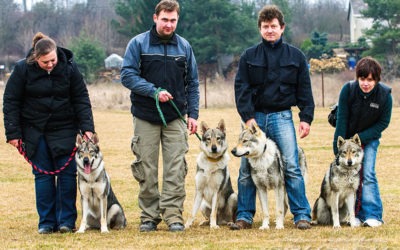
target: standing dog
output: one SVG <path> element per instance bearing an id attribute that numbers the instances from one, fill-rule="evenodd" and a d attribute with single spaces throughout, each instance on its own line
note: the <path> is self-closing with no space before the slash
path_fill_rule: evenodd
<path id="1" fill-rule="evenodd" d="M 219 225 L 233 223 L 237 207 L 237 195 L 233 190 L 227 165 L 229 160 L 229 156 L 227 152 L 227 146 L 224 120 L 221 119 L 217 128 L 213 129 L 209 128 L 205 122 L 200 123 L 203 135 L 200 145 L 201 151 L 197 159 L 197 169 L 195 178 L 196 190 L 194 204 L 191 216 L 186 223 L 184 227 L 189 228 L 192 224 L 196 214 L 201 205 L 202 215 L 207 219 L 201 225 L 210 224 L 210 228 L 219 228 Z"/>
<path id="2" fill-rule="evenodd" d="M 98 144 L 98 136 L 94 133 L 91 139 L 85 139 L 80 135 L 77 136 L 76 141 L 77 151 L 75 157 L 78 173 L 78 186 L 81 194 L 82 216 L 81 224 L 77 233 L 83 233 L 88 228 L 100 228 L 102 233 L 108 233 L 108 226 L 113 229 L 122 229 L 126 227 L 127 222 L 123 210 L 116 197 L 111 187 L 110 179 L 104 167 L 103 157 Z"/>
<path id="3" fill-rule="evenodd" d="M 271 139 L 267 138 L 264 132 L 260 129 L 256 123 L 253 123 L 249 128 L 245 125 L 239 136 L 239 140 L 237 146 L 232 149 L 232 154 L 237 157 L 243 156 L 247 158 L 251 167 L 251 176 L 255 185 L 256 186 L 263 212 L 263 217 L 262 226 L 258 229 L 269 229 L 269 216 L 267 191 L 271 189 L 275 191 L 276 209 L 276 229 L 284 229 L 284 218 L 288 206 L 287 201 L 287 197 L 285 188 L 284 173 L 284 167 L 280 151 L 275 143 Z M 304 179 L 307 172 L 307 169 L 305 157 L 303 150 L 299 147 L 299 163 Z"/>
<path id="4" fill-rule="evenodd" d="M 312 214 L 313 224 L 333 224 L 333 228 L 341 228 L 340 223 L 345 222 L 348 217 L 351 227 L 357 226 L 355 219 L 355 202 L 356 192 L 359 186 L 360 180 L 360 170 L 362 165 L 363 155 L 363 150 L 361 146 L 361 142 L 358 133 L 350 139 L 345 140 L 339 136 L 337 144 L 338 150 L 338 154 L 335 160 L 331 163 L 330 168 L 326 173 L 321 186 L 321 192 L 314 205 Z"/>

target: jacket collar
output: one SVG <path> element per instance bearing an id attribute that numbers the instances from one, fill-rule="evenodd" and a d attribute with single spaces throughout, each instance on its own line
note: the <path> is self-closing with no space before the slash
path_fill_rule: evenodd
<path id="1" fill-rule="evenodd" d="M 162 40 L 157 33 L 155 24 L 150 31 L 150 43 L 153 44 L 162 44 L 163 42 Z M 175 32 L 174 32 L 171 38 L 168 40 L 167 44 L 177 44 L 177 38 Z"/>
<path id="2" fill-rule="evenodd" d="M 283 42 L 282 36 L 279 40 L 273 43 L 271 43 L 269 42 L 264 39 L 262 39 L 262 43 L 268 48 L 278 48 L 282 46 Z"/>

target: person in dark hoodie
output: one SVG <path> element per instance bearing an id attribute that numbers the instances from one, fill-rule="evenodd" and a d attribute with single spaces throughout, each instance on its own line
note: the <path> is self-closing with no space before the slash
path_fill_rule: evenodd
<path id="1" fill-rule="evenodd" d="M 36 206 L 39 217 L 38 234 L 49 234 L 56 231 L 63 233 L 72 232 L 75 228 L 75 224 L 77 216 L 76 203 L 77 188 L 75 160 L 73 158 L 68 166 L 56 175 L 45 174 L 43 171 L 53 172 L 63 167 L 71 157 L 75 144 L 76 134 L 82 132 L 89 139 L 94 132 L 94 125 L 91 105 L 87 89 L 82 76 L 73 60 L 73 55 L 71 51 L 57 46 L 53 39 L 39 32 L 34 36 L 32 47 L 25 59 L 18 61 L 7 83 L 4 93 L 3 103 L 4 123 L 7 142 L 13 146 L 19 148 L 23 147 L 28 158 L 38 169 L 32 168 L 35 179 Z"/>
<path id="2" fill-rule="evenodd" d="M 333 151 L 336 156 L 338 154 L 337 141 L 338 137 L 349 138 L 357 134 L 359 135 L 364 151 L 363 165 L 361 174 L 362 184 L 357 192 L 356 211 L 356 226 L 380 227 L 383 223 L 383 209 L 375 167 L 376 158 L 382 133 L 389 125 L 391 119 L 392 109 L 392 103 L 391 88 L 380 81 L 382 69 L 378 61 L 371 57 L 364 57 L 356 64 L 356 80 L 348 82 L 342 87 L 339 97 L 336 126 L 333 142 Z"/>
<path id="3" fill-rule="evenodd" d="M 131 39 L 127 46 L 121 70 L 121 83 L 131 91 L 132 112 L 134 128 L 134 136 L 132 140 L 132 150 L 136 157 L 135 162 L 131 165 L 134 178 L 140 183 L 139 200 L 139 206 L 142 210 L 139 231 L 144 232 L 155 231 L 162 218 L 169 227 L 169 231 L 175 232 L 184 231 L 182 212 L 185 195 L 185 178 L 187 171 L 185 156 L 188 150 L 187 136 L 187 128 L 192 135 L 197 129 L 197 121 L 199 113 L 199 85 L 196 62 L 192 48 L 187 40 L 175 33 L 179 17 L 179 3 L 174 0 L 162 0 L 156 5 L 153 20 L 155 24 L 150 30 L 138 35 Z M 161 144 L 163 159 L 163 179 L 162 191 L 158 186 L 158 170 L 159 148 Z M 180 114 L 186 117 L 186 123 L 180 119 L 179 115 L 169 101 L 173 100 Z M 156 104 L 157 100 L 165 119 L 165 128 Z"/>
<path id="4" fill-rule="evenodd" d="M 287 191 L 290 209 L 294 217 L 294 223 L 298 229 L 310 229 L 311 211 L 306 195 L 304 179 L 299 166 L 296 134 L 291 107 L 296 106 L 300 109 L 298 134 L 301 139 L 309 134 L 315 108 L 306 58 L 301 51 L 283 41 L 282 36 L 285 29 L 284 16 L 276 5 L 267 5 L 259 12 L 258 21 L 258 27 L 262 38 L 261 42 L 245 50 L 241 56 L 235 81 L 235 97 L 237 110 L 243 122 L 249 127 L 255 121 L 270 139 L 275 141 L 281 152 L 284 165 L 285 186 Z M 232 230 L 248 229 L 252 227 L 255 205 L 256 188 L 252 180 L 248 161 L 242 157 L 238 181 L 238 199 L 237 222 L 231 225 Z"/>

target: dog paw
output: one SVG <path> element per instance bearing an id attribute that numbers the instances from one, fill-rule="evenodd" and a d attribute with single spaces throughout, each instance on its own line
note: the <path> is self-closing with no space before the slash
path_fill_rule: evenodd
<path id="1" fill-rule="evenodd" d="M 221 228 L 217 225 L 210 225 L 210 228 L 213 229 L 218 229 Z"/>
<path id="2" fill-rule="evenodd" d="M 101 230 L 102 235 L 104 232 L 106 234 L 110 232 L 107 230 Z"/>
<path id="3" fill-rule="evenodd" d="M 185 225 L 185 229 L 187 229 L 191 227 L 191 223 L 186 223 Z"/>
<path id="4" fill-rule="evenodd" d="M 275 229 L 282 230 L 280 229 L 284 229 L 284 226 L 282 225 L 276 225 Z"/>
<path id="5" fill-rule="evenodd" d="M 84 233 L 84 230 L 79 230 L 74 233 L 80 234 Z"/>
<path id="6" fill-rule="evenodd" d="M 336 229 L 340 229 L 341 228 L 340 224 L 338 225 L 333 225 L 333 228 Z"/>
<path id="7" fill-rule="evenodd" d="M 268 225 L 264 226 L 259 227 L 259 230 L 269 230 L 270 229 Z"/>

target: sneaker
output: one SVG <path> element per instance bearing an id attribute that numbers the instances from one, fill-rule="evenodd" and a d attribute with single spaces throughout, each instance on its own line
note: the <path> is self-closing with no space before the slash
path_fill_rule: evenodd
<path id="1" fill-rule="evenodd" d="M 237 220 L 236 222 L 230 225 L 230 229 L 233 230 L 252 229 L 250 228 L 252 228 L 252 224 L 245 222 L 247 221 L 241 220 Z"/>
<path id="2" fill-rule="evenodd" d="M 378 227 L 382 225 L 383 223 L 381 221 L 374 219 L 366 219 L 368 220 L 364 221 L 364 225 L 363 223 L 364 226 L 373 227 Z"/>
<path id="3" fill-rule="evenodd" d="M 73 231 L 73 229 L 67 226 L 61 226 L 59 229 L 60 233 L 72 233 Z"/>
<path id="4" fill-rule="evenodd" d="M 169 225 L 169 231 L 171 232 L 175 232 L 184 231 L 184 225 L 182 223 L 176 222 L 177 223 L 173 223 Z"/>
<path id="5" fill-rule="evenodd" d="M 139 228 L 140 233 L 141 232 L 145 232 L 156 231 L 157 227 L 157 225 L 152 221 L 145 221 L 147 222 L 142 222 Z"/>
<path id="6" fill-rule="evenodd" d="M 39 228 L 38 233 L 41 234 L 51 234 L 53 233 L 53 229 L 49 227 L 41 227 L 43 228 Z"/>
<path id="7" fill-rule="evenodd" d="M 304 230 L 311 229 L 311 225 L 309 221 L 305 220 L 300 220 L 295 223 L 297 229 Z"/>

